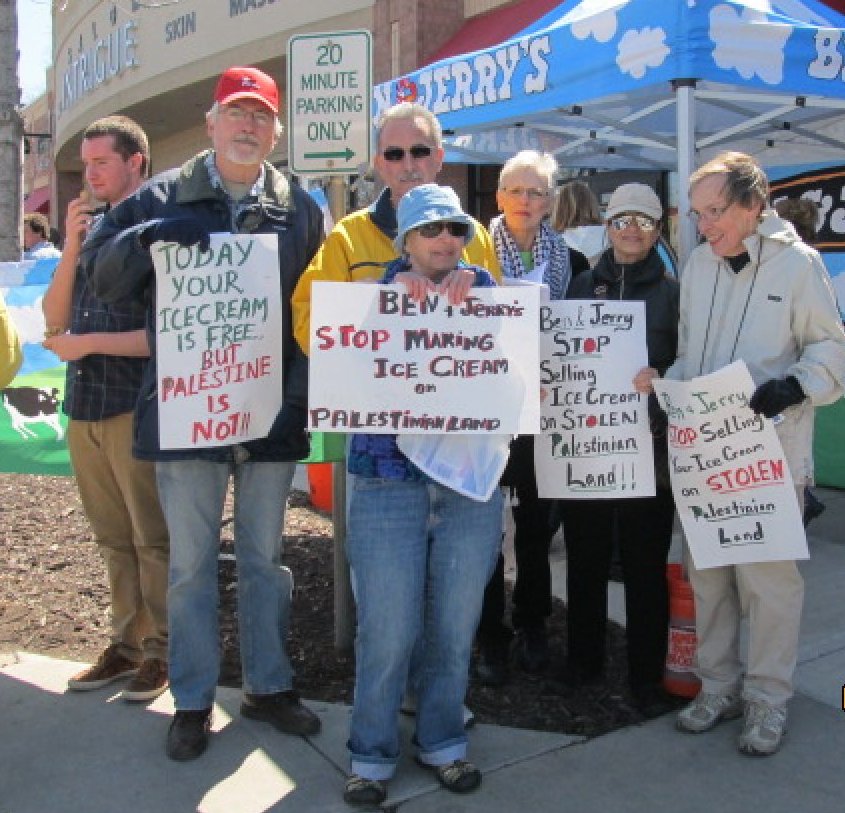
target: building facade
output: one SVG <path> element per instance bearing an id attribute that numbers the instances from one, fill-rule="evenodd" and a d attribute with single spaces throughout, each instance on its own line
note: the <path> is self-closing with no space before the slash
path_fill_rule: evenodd
<path id="1" fill-rule="evenodd" d="M 54 5 L 54 53 L 52 77 L 46 96 L 47 120 L 52 128 L 51 221 L 61 229 L 66 202 L 78 194 L 82 181 L 79 147 L 83 130 L 94 119 L 117 112 L 138 120 L 150 137 L 153 172 L 174 166 L 208 145 L 204 114 L 209 108 L 217 76 L 228 66 L 252 63 L 275 77 L 285 99 L 286 55 L 289 39 L 299 34 L 367 29 L 373 36 L 373 81 L 377 83 L 421 66 L 471 19 L 504 6 L 531 4 L 538 0 L 346 0 L 190 0 L 159 6 L 109 0 L 85 0 Z M 464 168 L 448 168 L 443 179 L 465 194 L 471 172 Z M 285 165 L 287 143 L 283 136 L 270 160 Z"/>

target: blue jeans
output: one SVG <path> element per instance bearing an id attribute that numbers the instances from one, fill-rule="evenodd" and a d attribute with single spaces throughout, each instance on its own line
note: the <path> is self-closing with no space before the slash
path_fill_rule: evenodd
<path id="1" fill-rule="evenodd" d="M 357 607 L 356 680 L 349 741 L 352 772 L 370 779 L 388 780 L 392 775 L 399 756 L 398 714 L 415 642 L 422 638 L 422 650 L 416 682 L 417 708 L 415 740 L 421 761 L 436 766 L 465 757 L 467 744 L 462 714 L 473 638 L 481 610 L 483 594 L 501 545 L 502 521 L 502 496 L 498 488 L 487 503 L 476 502 L 436 483 L 392 481 L 357 476 L 354 481 L 348 524 L 347 549 Z"/>
<path id="2" fill-rule="evenodd" d="M 218 555 L 220 547 L 220 526 L 230 474 L 234 476 L 234 532 L 238 577 L 237 582 L 240 647 L 244 691 L 257 694 L 269 694 L 292 688 L 292 670 L 285 648 L 292 588 L 291 572 L 281 565 L 282 535 L 286 502 L 296 463 L 221 463 L 199 460 L 156 463 L 156 473 L 160 498 L 170 534 L 171 546 L 168 595 L 170 688 L 177 710 L 197 710 L 212 707 L 219 674 L 218 583 Z"/>

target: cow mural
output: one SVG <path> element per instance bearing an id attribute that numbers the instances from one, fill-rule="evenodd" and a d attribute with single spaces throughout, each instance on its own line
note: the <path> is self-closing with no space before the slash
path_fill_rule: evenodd
<path id="1" fill-rule="evenodd" d="M 11 420 L 12 429 L 25 439 L 37 437 L 37 433 L 30 428 L 31 424 L 43 423 L 54 430 L 59 441 L 64 438 L 64 431 L 61 425 L 58 408 L 60 403 L 58 389 L 53 387 L 50 392 L 36 387 L 23 386 L 7 388 L 1 391 L 2 403 Z"/>

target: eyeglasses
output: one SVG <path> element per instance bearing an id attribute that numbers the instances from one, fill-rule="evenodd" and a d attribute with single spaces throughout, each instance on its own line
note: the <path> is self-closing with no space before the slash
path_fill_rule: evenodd
<path id="1" fill-rule="evenodd" d="M 528 187 L 510 187 L 500 190 L 509 197 L 516 198 L 526 197 L 530 200 L 538 200 L 546 198 L 550 195 L 549 190 L 540 188 Z"/>
<path id="2" fill-rule="evenodd" d="M 251 118 L 256 127 L 267 127 L 272 124 L 274 117 L 272 113 L 264 110 L 260 110 L 250 111 L 238 106 L 231 105 L 220 108 L 220 112 L 229 122 L 238 124 L 242 123 Z"/>
<path id="3" fill-rule="evenodd" d="M 731 204 L 728 204 L 723 206 L 713 206 L 707 207 L 701 211 L 691 210 L 689 211 L 689 215 L 697 222 L 715 222 L 723 216 Z"/>
<path id="4" fill-rule="evenodd" d="M 446 229 L 451 236 L 455 237 L 466 238 L 469 232 L 469 223 L 457 222 L 438 221 L 438 222 L 425 223 L 420 226 L 416 227 L 416 231 L 424 238 L 433 238 L 437 237 Z"/>
<path id="5" fill-rule="evenodd" d="M 425 145 L 413 145 L 407 150 L 402 147 L 388 147 L 382 153 L 384 159 L 390 162 L 398 162 L 404 159 L 407 151 L 413 159 L 428 158 L 432 152 L 432 147 Z"/>
<path id="6" fill-rule="evenodd" d="M 614 230 L 621 231 L 626 229 L 635 223 L 641 231 L 650 232 L 656 228 L 657 222 L 654 218 L 644 215 L 625 214 L 611 218 L 610 222 Z"/>

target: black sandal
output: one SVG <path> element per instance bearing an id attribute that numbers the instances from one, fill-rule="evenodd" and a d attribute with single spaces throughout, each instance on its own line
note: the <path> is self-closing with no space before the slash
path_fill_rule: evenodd
<path id="1" fill-rule="evenodd" d="M 434 772 L 438 780 L 443 787 L 451 792 L 463 794 L 476 790 L 481 785 L 482 774 L 474 764 L 464 759 L 458 759 L 443 765 L 430 765 L 418 759 L 418 763 L 423 767 Z"/>
<path id="2" fill-rule="evenodd" d="M 356 806 L 371 806 L 381 804 L 387 798 L 387 783 L 379 780 L 367 779 L 356 774 L 352 774 L 347 779 L 343 796 L 345 803 Z"/>

